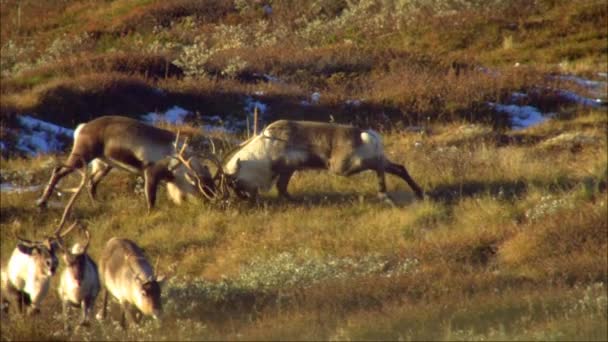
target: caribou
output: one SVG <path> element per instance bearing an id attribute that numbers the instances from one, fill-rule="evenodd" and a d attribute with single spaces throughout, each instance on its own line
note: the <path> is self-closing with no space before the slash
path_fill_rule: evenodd
<path id="1" fill-rule="evenodd" d="M 425 193 L 409 174 L 405 167 L 389 160 L 385 155 L 381 136 L 373 130 L 363 130 L 352 126 L 320 122 L 280 120 L 272 123 L 259 134 L 246 141 L 224 159 L 222 174 L 224 180 L 239 197 L 255 198 L 258 192 L 266 192 L 276 183 L 279 196 L 289 199 L 288 184 L 295 171 L 310 169 L 323 169 L 339 175 L 350 176 L 366 170 L 375 170 L 378 180 L 378 196 L 392 203 L 386 193 L 385 172 L 402 178 L 421 200 Z"/>
<path id="2" fill-rule="evenodd" d="M 151 316 L 155 319 L 159 319 L 162 313 L 161 296 L 161 287 L 164 282 L 164 276 L 156 276 L 142 249 L 134 241 L 114 237 L 107 242 L 99 261 L 100 274 L 104 288 L 103 307 L 98 318 L 105 319 L 107 312 L 108 293 L 112 294 L 118 301 L 122 307 L 121 324 L 125 329 L 127 325 L 127 314 L 130 321 L 136 321 L 131 308 L 136 308 L 141 315 Z"/>
<path id="3" fill-rule="evenodd" d="M 82 175 L 82 181 L 66 205 L 58 228 L 54 231 L 53 235 L 37 241 L 29 240 L 14 234 L 18 242 L 9 259 L 6 271 L 2 271 L 2 290 L 7 293 L 10 299 L 5 302 L 16 302 L 19 312 L 23 312 L 26 307 L 29 315 L 39 313 L 41 303 L 48 293 L 51 278 L 56 272 L 58 265 L 57 251 L 64 249 L 63 238 L 77 226 L 77 221 L 64 230 L 65 224 L 76 199 L 87 181 L 87 172 L 79 169 Z"/>
<path id="4" fill-rule="evenodd" d="M 73 147 L 66 163 L 55 168 L 41 196 L 36 202 L 38 206 L 45 206 L 57 184 L 61 179 L 84 165 L 91 164 L 91 176 L 89 184 L 89 194 L 94 200 L 98 183 L 115 167 L 133 173 L 143 175 L 145 186 L 144 193 L 149 211 L 155 206 L 157 185 L 161 181 L 166 181 L 169 198 L 178 205 L 184 200 L 199 194 L 208 199 L 213 199 L 215 192 L 215 183 L 207 166 L 202 163 L 205 158 L 219 165 L 219 161 L 209 153 L 200 158 L 187 147 L 187 138 L 180 147 L 179 134 L 149 125 L 130 118 L 119 116 L 103 116 L 80 125 L 75 129 Z"/>
<path id="5" fill-rule="evenodd" d="M 69 306 L 81 307 L 82 313 L 80 326 L 88 326 L 90 314 L 101 287 L 99 278 L 98 269 L 96 264 L 87 253 L 90 240 L 90 234 L 88 229 L 84 229 L 86 240 L 84 246 L 79 243 L 75 243 L 71 249 L 64 249 L 63 259 L 65 267 L 60 276 L 60 280 L 58 290 L 59 297 L 62 303 L 62 308 L 65 330 L 69 330 L 68 317 Z"/>

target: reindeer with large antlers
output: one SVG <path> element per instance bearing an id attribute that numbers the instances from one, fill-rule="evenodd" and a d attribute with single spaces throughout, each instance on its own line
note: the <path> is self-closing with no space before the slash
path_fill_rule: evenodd
<path id="1" fill-rule="evenodd" d="M 92 163 L 92 175 L 89 184 L 90 197 L 95 197 L 97 185 L 113 167 L 143 175 L 145 183 L 145 195 L 149 211 L 155 205 L 157 185 L 161 181 L 166 181 L 169 196 L 174 203 L 179 204 L 185 199 L 198 194 L 208 199 L 214 199 L 216 189 L 214 180 L 207 166 L 202 163 L 206 158 L 221 168 L 220 162 L 212 155 L 207 154 L 201 158 L 190 151 L 185 140 L 180 146 L 179 135 L 163 129 L 151 126 L 130 118 L 118 116 L 103 116 L 80 125 L 75 130 L 73 147 L 66 164 L 55 168 L 47 185 L 37 204 L 41 207 L 45 205 L 59 181 L 64 177 L 83 165 Z"/>
<path id="2" fill-rule="evenodd" d="M 323 169 L 339 175 L 350 176 L 368 170 L 375 171 L 378 181 L 378 193 L 379 197 L 392 203 L 386 192 L 385 174 L 389 173 L 402 179 L 408 184 L 418 198 L 424 199 L 424 192 L 409 174 L 404 166 L 391 161 L 385 154 L 381 136 L 373 130 L 364 130 L 351 126 L 319 122 L 280 120 L 272 123 L 259 134 L 241 144 L 233 153 L 229 153 L 224 162 L 221 176 L 238 196 L 254 198 L 259 191 L 268 191 L 275 183 L 280 197 L 291 198 L 286 188 L 295 171 L 314 169 Z"/>
<path id="3" fill-rule="evenodd" d="M 58 249 L 63 249 L 63 238 L 75 228 L 78 222 L 73 223 L 68 229 L 63 230 L 69 214 L 77 197 L 87 181 L 86 171 L 79 171 L 83 174 L 81 184 L 70 199 L 64 210 L 59 226 L 55 231 L 53 235 L 39 241 L 33 241 L 15 235 L 18 242 L 8 262 L 6 272 L 2 271 L 2 289 L 18 307 L 19 312 L 23 312 L 24 308 L 27 307 L 27 314 L 33 314 L 39 312 L 40 304 L 46 296 L 49 288 L 51 277 L 55 274 L 58 264 L 56 253 Z M 9 301 L 4 297 L 2 301 Z"/>

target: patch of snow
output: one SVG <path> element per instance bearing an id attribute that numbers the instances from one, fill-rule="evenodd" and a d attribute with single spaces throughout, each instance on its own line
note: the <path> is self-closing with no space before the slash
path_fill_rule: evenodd
<path id="1" fill-rule="evenodd" d="M 201 128 L 204 132 L 211 132 L 226 133 L 230 134 L 232 133 L 236 133 L 237 129 L 235 126 L 231 125 L 226 126 L 214 125 L 202 125 Z"/>
<path id="2" fill-rule="evenodd" d="M 261 102 L 262 101 L 255 100 L 251 97 L 247 97 L 245 100 L 245 104 L 244 108 L 245 112 L 249 113 L 253 113 L 255 108 L 257 107 L 259 111 L 260 115 L 265 113 L 267 109 L 267 105 Z"/>
<path id="3" fill-rule="evenodd" d="M 7 193 L 17 193 L 32 192 L 39 191 L 42 187 L 42 185 L 29 186 L 25 186 L 21 187 L 20 186 L 16 186 L 10 183 L 0 183 L 0 192 Z"/>
<path id="4" fill-rule="evenodd" d="M 26 115 L 17 117 L 22 128 L 17 139 L 16 149 L 31 156 L 56 152 L 62 150 L 64 144 L 60 141 L 59 136 L 73 138 L 74 130 L 69 129 L 40 120 Z"/>
<path id="5" fill-rule="evenodd" d="M 315 104 L 319 103 L 321 95 L 319 92 L 315 92 L 311 94 L 311 101 L 309 101 L 313 104 Z"/>
<path id="6" fill-rule="evenodd" d="M 264 74 L 263 76 L 267 81 L 277 83 L 282 83 L 282 82 L 279 78 L 268 74 Z"/>
<path id="7" fill-rule="evenodd" d="M 45 131 L 66 136 L 73 137 L 74 130 L 65 128 L 54 124 L 49 123 L 45 121 L 34 118 L 30 116 L 25 115 L 18 117 L 20 123 L 22 127 L 28 128 L 32 130 Z"/>
<path id="8" fill-rule="evenodd" d="M 507 105 L 498 104 L 489 102 L 489 105 L 494 108 L 498 111 L 508 114 L 511 118 L 512 128 L 516 130 L 521 129 L 544 122 L 547 118 L 536 108 L 531 106 Z"/>
<path id="9" fill-rule="evenodd" d="M 191 112 L 187 110 L 178 106 L 174 106 L 166 111 L 167 112 L 161 113 L 151 112 L 142 116 L 143 120 L 150 123 L 165 122 L 171 124 L 183 124 L 185 117 Z"/>
<path id="10" fill-rule="evenodd" d="M 7 148 L 4 142 L 0 141 L 0 151 L 5 150 Z"/>
<path id="11" fill-rule="evenodd" d="M 513 92 L 511 95 L 511 99 L 510 97 L 511 102 L 516 102 L 520 100 L 523 100 L 529 97 L 528 96 L 526 93 L 518 92 Z"/>
<path id="12" fill-rule="evenodd" d="M 597 75 L 604 78 L 608 78 L 608 73 L 604 72 L 598 72 Z"/>
<path id="13" fill-rule="evenodd" d="M 358 99 L 350 100 L 352 99 L 347 99 L 345 102 L 346 104 L 351 106 L 358 107 L 361 105 L 362 101 Z"/>
<path id="14" fill-rule="evenodd" d="M 598 107 L 602 105 L 603 101 L 602 100 L 598 98 L 594 99 L 585 97 L 577 94 L 571 91 L 563 90 L 558 90 L 558 94 L 562 97 L 572 102 L 574 102 L 580 104 L 584 106 L 594 107 Z"/>
<path id="15" fill-rule="evenodd" d="M 607 83 L 604 81 L 599 81 L 591 80 L 576 76 L 572 75 L 561 75 L 556 77 L 558 78 L 558 79 L 567 81 L 571 81 L 576 83 L 579 85 L 584 87 L 593 89 L 602 87 L 606 87 Z"/>
<path id="16" fill-rule="evenodd" d="M 203 117 L 203 121 L 204 120 L 212 122 L 218 123 L 222 121 L 222 118 L 218 115 L 213 115 L 215 116 Z"/>

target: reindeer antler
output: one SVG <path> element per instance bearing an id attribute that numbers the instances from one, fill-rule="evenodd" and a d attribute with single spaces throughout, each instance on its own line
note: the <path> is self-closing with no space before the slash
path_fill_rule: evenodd
<path id="1" fill-rule="evenodd" d="M 174 158 L 176 159 L 190 171 L 194 175 L 196 185 L 198 189 L 207 199 L 211 201 L 215 200 L 216 193 L 202 182 L 197 172 L 193 169 L 191 162 L 193 157 L 186 158 L 184 154 L 187 148 L 188 144 L 188 137 L 185 138 L 182 144 L 180 149 L 178 150 L 180 131 L 178 130 L 174 144 L 175 154 Z M 205 157 L 215 162 L 215 159 L 210 156 Z M 215 196 L 209 196 L 206 192 L 210 192 Z M 218 160 L 217 164 L 219 168 L 221 166 Z"/>
<path id="2" fill-rule="evenodd" d="M 83 252 L 84 254 L 87 250 L 90 242 L 90 233 L 88 229 L 89 228 L 83 227 L 82 228 L 84 231 L 86 238 L 86 242 L 83 248 Z"/>
<path id="3" fill-rule="evenodd" d="M 78 196 L 88 181 L 87 164 L 85 160 L 82 157 L 81 159 L 83 166 L 82 170 L 77 168 L 77 171 L 81 173 L 82 177 L 81 182 L 76 190 L 68 202 L 65 208 L 60 222 L 58 228 L 54 232 L 54 236 L 62 246 L 62 238 L 64 237 L 76 227 L 77 221 L 70 225 L 63 233 L 62 230 L 74 204 Z"/>

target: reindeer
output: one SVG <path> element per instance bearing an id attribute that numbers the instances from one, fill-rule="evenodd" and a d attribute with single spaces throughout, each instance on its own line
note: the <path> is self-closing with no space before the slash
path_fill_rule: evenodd
<path id="1" fill-rule="evenodd" d="M 161 287 L 164 282 L 164 276 L 156 276 L 152 267 L 147 260 L 142 249 L 131 240 L 114 237 L 107 242 L 99 261 L 101 278 L 104 287 L 103 308 L 98 318 L 105 319 L 107 312 L 108 291 L 116 298 L 122 307 L 121 324 L 125 329 L 127 326 L 127 314 L 130 321 L 136 321 L 132 311 L 158 319 L 162 313 L 161 298 Z"/>
<path id="2" fill-rule="evenodd" d="M 49 288 L 51 277 L 55 274 L 58 264 L 57 251 L 63 248 L 63 238 L 77 225 L 77 221 L 62 232 L 68 216 L 77 197 L 88 180 L 86 172 L 78 170 L 82 173 L 82 180 L 80 185 L 68 202 L 64 210 L 59 226 L 54 232 L 53 236 L 48 237 L 40 241 L 31 241 L 15 235 L 18 242 L 8 262 L 7 270 L 2 272 L 2 288 L 17 305 L 19 312 L 23 313 L 24 307 L 28 307 L 27 314 L 31 315 L 39 312 L 40 304 L 46 296 Z"/>
<path id="3" fill-rule="evenodd" d="M 362 130 L 351 126 L 318 122 L 280 120 L 271 124 L 258 135 L 240 145 L 239 149 L 225 159 L 222 176 L 238 196 L 254 198 L 259 191 L 268 191 L 276 183 L 279 196 L 290 199 L 287 189 L 289 181 L 295 171 L 310 169 L 324 169 L 343 176 L 350 176 L 366 170 L 373 170 L 377 173 L 379 197 L 392 203 L 386 194 L 385 173 L 393 174 L 404 180 L 421 200 L 424 196 L 423 190 L 412 178 L 404 167 L 389 160 L 384 153 L 381 135 L 371 130 Z"/>
<path id="4" fill-rule="evenodd" d="M 64 248 L 63 260 L 66 266 L 61 274 L 58 290 L 59 298 L 61 299 L 65 330 L 69 330 L 68 317 L 68 312 L 69 306 L 81 307 L 82 311 L 82 316 L 80 322 L 80 326 L 87 326 L 89 322 L 90 313 L 100 290 L 100 283 L 97 265 L 90 257 L 87 253 L 90 240 L 90 234 L 88 229 L 84 229 L 86 237 L 86 241 L 83 247 L 78 243 L 74 244 L 70 250 Z"/>
<path id="5" fill-rule="evenodd" d="M 149 211 L 154 207 L 158 182 L 166 180 L 169 198 L 178 205 L 185 199 L 200 193 L 209 200 L 214 198 L 215 183 L 207 167 L 187 149 L 187 138 L 178 151 L 179 136 L 169 131 L 148 125 L 130 118 L 118 116 L 102 116 L 77 127 L 74 134 L 74 143 L 66 164 L 55 168 L 42 195 L 36 202 L 38 206 L 45 206 L 55 187 L 62 178 L 86 164 L 92 163 L 92 174 L 89 186 L 90 198 L 95 198 L 97 185 L 114 167 L 134 173 L 143 175 L 145 183 L 145 195 Z M 210 154 L 206 157 L 219 166 L 220 162 Z"/>

